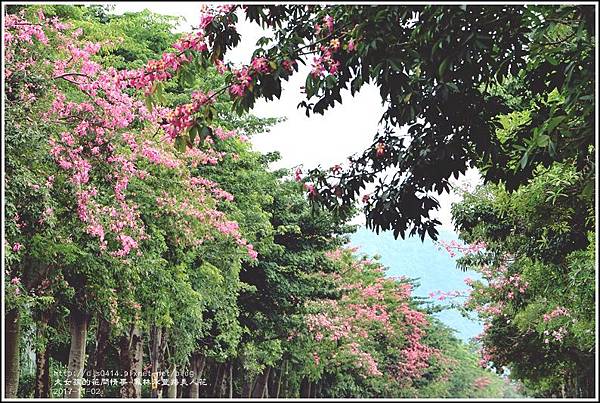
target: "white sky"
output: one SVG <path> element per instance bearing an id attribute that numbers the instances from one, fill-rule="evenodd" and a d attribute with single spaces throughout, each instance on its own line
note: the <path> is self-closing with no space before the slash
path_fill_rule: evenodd
<path id="1" fill-rule="evenodd" d="M 378 128 L 377 124 L 384 110 L 378 90 L 374 85 L 365 86 L 352 98 L 349 91 L 342 93 L 343 104 L 338 104 L 323 115 L 313 115 L 306 117 L 304 110 L 296 108 L 298 103 L 304 99 L 298 88 L 303 85 L 310 66 L 301 66 L 300 71 L 293 75 L 288 82 L 283 82 L 281 99 L 272 101 L 258 100 L 252 111 L 258 117 L 285 117 L 286 121 L 272 127 L 269 133 L 253 135 L 252 141 L 255 149 L 262 152 L 279 151 L 282 157 L 281 161 L 272 167 L 290 167 L 302 164 L 306 169 L 318 166 L 329 167 L 342 162 L 350 155 L 361 152 L 370 144 Z M 147 9 L 159 14 L 179 16 L 185 17 L 185 21 L 178 27 L 178 31 L 191 31 L 191 26 L 198 26 L 201 2 L 118 2 L 114 9 L 114 13 L 119 14 Z M 242 38 L 240 45 L 227 54 L 227 61 L 248 64 L 257 39 L 266 34 L 259 26 L 239 18 L 238 30 Z M 450 209 L 451 203 L 459 200 L 458 196 L 453 193 L 441 195 L 438 199 L 442 207 L 432 215 L 441 221 L 444 228 L 452 230 Z M 460 181 L 471 183 L 478 180 L 477 171 L 469 171 Z M 364 223 L 362 214 L 354 222 Z"/>

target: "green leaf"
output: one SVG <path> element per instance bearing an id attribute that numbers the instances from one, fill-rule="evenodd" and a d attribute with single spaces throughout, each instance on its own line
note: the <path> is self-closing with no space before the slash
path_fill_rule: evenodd
<path id="1" fill-rule="evenodd" d="M 566 119 L 568 118 L 566 117 L 568 116 L 562 115 L 551 118 L 546 124 L 545 127 L 546 132 L 550 133 L 551 132 L 561 123 Z"/>
<path id="2" fill-rule="evenodd" d="M 546 61 L 548 61 L 551 65 L 555 66 L 559 64 L 558 60 L 553 56 L 549 54 L 546 54 L 545 57 Z"/>
<path id="3" fill-rule="evenodd" d="M 333 88 L 335 85 L 337 80 L 336 80 L 335 76 L 331 75 L 328 75 L 326 79 L 326 84 L 327 88 Z"/>
<path id="4" fill-rule="evenodd" d="M 521 169 L 524 169 L 528 162 L 528 152 L 526 152 L 522 157 L 519 163 Z"/>
<path id="5" fill-rule="evenodd" d="M 388 61 L 392 68 L 397 72 L 402 70 L 400 66 L 393 60 L 392 59 L 388 59 Z"/>
<path id="6" fill-rule="evenodd" d="M 199 135 L 198 125 L 196 124 L 190 128 L 189 133 L 190 142 L 193 144 L 196 137 L 197 136 Z"/>
<path id="7" fill-rule="evenodd" d="M 174 143 L 175 149 L 179 151 L 180 152 L 184 152 L 186 148 L 186 142 L 183 136 L 181 135 L 179 135 L 179 136 L 175 138 L 175 142 Z"/>
<path id="8" fill-rule="evenodd" d="M 449 58 L 445 58 L 441 63 L 438 69 L 438 72 L 440 79 L 443 79 L 444 75 L 450 61 Z"/>
<path id="9" fill-rule="evenodd" d="M 146 108 L 150 111 L 152 111 L 153 107 L 153 98 L 152 94 L 150 94 L 145 97 L 144 101 Z"/>

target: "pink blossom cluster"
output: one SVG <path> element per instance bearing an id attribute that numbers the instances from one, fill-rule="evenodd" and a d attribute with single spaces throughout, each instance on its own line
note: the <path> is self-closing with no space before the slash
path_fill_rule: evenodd
<path id="1" fill-rule="evenodd" d="M 330 334 L 329 339 L 335 341 L 348 337 L 353 331 L 351 319 L 340 316 L 331 316 L 325 313 L 319 313 L 317 314 L 310 314 L 305 317 L 305 322 L 309 332 L 315 332 L 315 340 L 319 341 L 323 339 L 323 332 L 325 331 Z"/>
<path id="2" fill-rule="evenodd" d="M 180 161 L 171 155 L 167 155 L 164 151 L 152 146 L 150 142 L 146 140 L 143 144 L 141 151 L 141 155 L 151 162 L 158 165 L 163 165 L 168 168 L 176 168 L 180 166 Z"/>
<path id="3" fill-rule="evenodd" d="M 336 250 L 329 251 L 325 253 L 325 257 L 331 260 L 336 261 L 340 260 L 342 258 L 343 250 L 344 249 L 334 249 Z"/>
<path id="4" fill-rule="evenodd" d="M 567 329 L 563 326 L 562 326 L 557 329 L 551 331 L 547 330 L 544 331 L 544 335 L 547 336 L 544 340 L 545 345 L 550 343 L 550 341 L 549 336 L 553 337 L 555 341 L 561 342 L 568 333 Z"/>
<path id="5" fill-rule="evenodd" d="M 230 193 L 226 191 L 221 189 L 216 182 L 200 177 L 192 177 L 189 182 L 191 186 L 196 186 L 201 185 L 205 187 L 206 189 L 210 189 L 213 195 L 218 199 L 230 201 L 234 201 L 234 196 Z"/>
<path id="6" fill-rule="evenodd" d="M 353 342 L 348 345 L 350 354 L 351 354 L 355 357 L 356 361 L 355 365 L 359 368 L 365 369 L 366 374 L 362 376 L 383 376 L 382 372 L 378 368 L 377 362 L 375 360 L 368 352 L 361 350 L 360 346 L 357 342 Z"/>
<path id="7" fill-rule="evenodd" d="M 51 139 L 51 153 L 59 168 L 66 173 L 74 188 L 78 216 L 89 234 L 99 239 L 101 249 L 107 250 L 110 242 L 117 247 L 110 254 L 123 258 L 139 247 L 139 241 L 145 239 L 144 228 L 137 207 L 129 197 L 128 188 L 132 178 L 146 179 L 149 173 L 137 168 L 140 159 L 175 170 L 181 166 L 181 161 L 146 140 L 141 143 L 130 133 L 122 131 L 138 121 L 155 125 L 171 114 L 165 131 L 173 137 L 173 133 L 188 127 L 192 119 L 191 114 L 211 101 L 213 96 L 198 92 L 192 94 L 192 102 L 172 110 L 156 107 L 151 111 L 144 107 L 144 103 L 125 91 L 129 88 L 142 88 L 149 90 L 156 81 L 168 79 L 188 60 L 186 55 L 166 53 L 160 59 L 149 62 L 145 68 L 137 71 L 117 71 L 111 68 L 105 69 L 90 58 L 100 50 L 101 45 L 97 43 L 75 44 L 74 40 L 82 34 L 80 30 L 68 36 L 55 32 L 62 44 L 58 48 L 64 52 L 66 59 L 30 62 L 51 66 L 53 78 L 66 80 L 93 100 L 72 101 L 57 87 L 53 88 L 55 95 L 51 108 L 43 118 L 67 122 L 70 127 L 61 134 L 59 139 Z M 27 22 L 21 18 L 12 15 L 5 21 L 10 46 L 6 53 L 14 60 L 28 51 L 26 44 L 36 42 L 47 43 L 44 28 L 57 30 L 67 28 L 55 22 L 45 27 Z M 252 245 L 242 238 L 236 223 L 226 219 L 223 213 L 204 207 L 202 214 L 196 214 L 196 219 L 229 236 L 253 258 L 257 256 Z M 208 150 L 187 150 L 182 157 L 194 166 L 198 164 L 216 164 L 226 154 L 209 148 Z M 180 38 L 175 47 L 181 50 L 205 51 L 202 34 Z M 217 198 L 231 200 L 234 196 L 216 187 L 210 189 Z M 215 135 L 223 140 L 233 137 L 236 133 L 217 129 Z M 129 152 L 122 152 L 121 144 L 128 146 Z M 105 201 L 113 199 L 115 204 L 102 205 Z M 191 208 L 191 212 L 202 212 Z M 200 194 L 197 200 L 203 200 Z"/>
<path id="8" fill-rule="evenodd" d="M 336 49 L 335 47 L 330 47 L 323 45 L 319 46 L 320 55 L 315 57 L 313 60 L 311 75 L 316 78 L 324 76 L 327 71 L 330 75 L 335 75 L 338 71 L 340 67 L 340 62 L 334 59 L 334 53 Z"/>
<path id="9" fill-rule="evenodd" d="M 500 266 L 496 272 L 491 271 L 488 267 L 481 270 L 488 282 L 488 290 L 492 293 L 496 292 L 496 298 L 501 299 L 505 297 L 509 300 L 513 300 L 518 294 L 524 294 L 529 286 L 528 281 L 523 280 L 520 274 L 515 274 L 509 275 L 506 267 Z"/>
<path id="10" fill-rule="evenodd" d="M 254 246 L 242 237 L 238 223 L 228 219 L 225 213 L 212 208 L 202 209 L 187 200 L 180 201 L 176 198 L 165 194 L 164 197 L 157 197 L 157 206 L 162 209 L 164 213 L 186 216 L 200 223 L 206 224 L 224 236 L 232 238 L 235 243 L 241 248 L 245 250 L 248 256 L 253 260 L 257 259 L 258 253 L 254 250 Z M 197 198 L 198 204 L 203 206 L 205 198 L 200 193 Z M 182 222 L 184 231 L 187 226 Z M 200 179 L 197 184 L 202 182 Z"/>
<path id="11" fill-rule="evenodd" d="M 237 97 L 242 97 L 250 87 L 252 83 L 252 78 L 250 74 L 250 69 L 247 67 L 241 67 L 243 68 L 233 70 L 233 82 L 229 88 L 230 94 Z"/>
<path id="12" fill-rule="evenodd" d="M 294 172 L 294 180 L 297 182 L 301 182 L 302 178 L 302 169 L 299 167 L 297 167 Z"/>
<path id="13" fill-rule="evenodd" d="M 313 60 L 311 75 L 316 78 L 324 76 L 327 73 L 334 75 L 339 71 L 341 65 L 338 59 L 337 61 L 334 55 L 344 47 L 348 52 L 352 52 L 356 49 L 356 45 L 354 39 L 350 39 L 345 46 L 342 45 L 342 37 L 348 34 L 347 32 L 342 34 L 338 37 L 334 37 L 326 44 L 321 44 L 319 47 L 319 53 Z M 324 40 L 333 35 L 334 31 L 334 20 L 332 16 L 328 15 L 323 18 L 323 23 L 327 29 L 326 32 L 322 30 L 321 25 L 317 24 L 315 26 L 315 33 L 324 35 Z"/>
<path id="14" fill-rule="evenodd" d="M 13 288 L 15 296 L 17 296 L 21 295 L 21 281 L 20 277 L 13 277 L 10 282 L 11 288 Z M 7 270 L 6 275 L 8 275 L 9 274 Z"/>
<path id="15" fill-rule="evenodd" d="M 181 37 L 173 46 L 180 53 L 165 52 L 159 60 L 150 60 L 143 68 L 131 70 L 123 70 L 120 74 L 120 79 L 127 83 L 128 86 L 135 88 L 144 90 L 145 94 L 149 94 L 153 92 L 156 83 L 170 79 L 174 76 L 181 67 L 191 61 L 185 51 L 190 50 L 200 52 L 204 52 L 208 50 L 205 40 L 202 33 L 198 32 L 195 34 L 188 34 Z"/>
<path id="16" fill-rule="evenodd" d="M 430 298 L 435 298 L 440 301 L 450 298 L 464 297 L 467 294 L 463 291 L 455 290 L 447 292 L 442 290 L 439 290 L 428 293 Z"/>
<path id="17" fill-rule="evenodd" d="M 240 138 L 239 134 L 234 130 L 231 130 L 227 131 L 219 127 L 218 127 L 214 129 L 214 133 L 215 137 L 222 141 L 226 140 L 230 138 L 234 138 L 235 137 Z"/>
<path id="18" fill-rule="evenodd" d="M 471 244 L 464 245 L 454 240 L 447 242 L 440 240 L 439 243 L 450 255 L 452 257 L 456 256 L 456 251 L 464 255 L 474 254 L 486 249 L 487 245 L 484 241 L 478 241 Z"/>
<path id="19" fill-rule="evenodd" d="M 5 46 L 8 46 L 12 44 L 16 41 L 21 42 L 25 42 L 30 44 L 34 44 L 34 39 L 43 44 L 47 45 L 49 41 L 41 25 L 39 24 L 30 23 L 24 19 L 24 13 L 20 13 L 20 15 L 14 14 L 4 14 L 4 21 L 5 32 L 4 36 Z"/>
<path id="20" fill-rule="evenodd" d="M 383 282 L 381 281 L 377 281 L 376 283 L 365 287 L 362 290 L 362 297 L 366 299 L 371 298 L 377 299 L 378 300 L 382 300 L 384 296 L 382 292 L 383 288 Z"/>
<path id="21" fill-rule="evenodd" d="M 422 343 L 422 339 L 425 334 L 424 328 L 428 327 L 428 322 L 425 315 L 421 312 L 411 309 L 406 303 L 399 306 L 398 311 L 404 315 L 404 320 L 409 329 L 405 332 L 406 340 L 406 347 L 401 351 L 402 359 L 394 369 L 397 379 L 407 381 L 418 378 L 429 365 L 429 361 L 432 356 L 440 352 Z"/>
<path id="22" fill-rule="evenodd" d="M 189 49 L 201 52 L 207 51 L 207 45 L 203 34 L 200 30 L 194 34 L 192 33 L 185 34 L 181 37 L 172 45 L 174 49 L 178 50 L 179 52 L 183 52 Z M 172 69 L 177 70 L 178 65 Z M 176 60 L 174 54 L 172 58 Z M 181 60 L 186 60 L 185 58 Z"/>
<path id="23" fill-rule="evenodd" d="M 379 322 L 388 328 L 389 328 L 389 323 L 390 317 L 385 306 L 381 304 L 368 305 L 366 304 L 348 304 L 347 307 L 353 311 L 353 321 L 364 320 Z"/>
<path id="24" fill-rule="evenodd" d="M 490 346 L 482 346 L 480 349 L 480 355 L 481 357 L 479 363 L 481 367 L 486 368 L 487 368 L 494 359 L 494 355 L 493 348 Z M 484 336 L 482 335 L 481 334 L 480 338 Z"/>
<path id="25" fill-rule="evenodd" d="M 283 61 L 282 61 L 281 65 L 285 71 L 286 71 L 289 73 L 293 72 L 294 68 L 297 66 L 297 62 L 294 60 L 285 60 Z"/>
<path id="26" fill-rule="evenodd" d="M 397 284 L 396 280 L 383 277 L 380 271 L 380 266 L 368 259 L 364 258 L 348 264 L 345 275 L 329 276 L 336 284 L 339 290 L 343 292 L 343 297 L 334 304 L 319 302 L 314 305 L 319 311 L 305 317 L 306 328 L 314 340 L 321 343 L 327 340 L 337 341 L 340 346 L 345 346 L 355 359 L 354 365 L 364 370 L 363 376 L 379 376 L 378 364 L 368 351 L 359 347 L 374 334 L 382 334 L 390 338 L 402 337 L 403 346 L 399 351 L 401 361 L 393 365 L 392 372 L 401 382 L 406 383 L 421 376 L 428 366 L 431 357 L 441 353 L 437 350 L 429 347 L 423 341 L 428 321 L 426 315 L 410 307 L 408 303 L 412 289 L 410 284 L 404 283 Z M 329 258 L 338 262 L 347 250 L 339 249 L 328 253 Z M 393 312 L 388 311 L 389 307 L 382 302 L 389 298 L 400 302 Z M 359 273 L 378 274 L 375 280 L 368 283 L 360 280 L 363 276 Z M 333 353 L 332 360 L 337 355 Z"/>
<path id="27" fill-rule="evenodd" d="M 558 306 L 553 310 L 549 313 L 543 315 L 543 322 L 547 322 L 555 318 L 562 316 L 570 316 L 570 313 L 568 309 L 561 306 Z"/>
<path id="28" fill-rule="evenodd" d="M 227 155 L 225 152 L 221 152 L 214 149 L 210 148 L 203 150 L 197 147 L 188 147 L 183 156 L 187 163 L 192 167 L 196 167 L 199 165 L 215 165 L 221 161 Z M 195 145 L 197 145 L 201 142 L 198 136 L 195 140 Z"/>
<path id="29" fill-rule="evenodd" d="M 270 72 L 271 71 L 271 67 L 268 60 L 264 57 L 257 57 L 253 59 L 252 58 L 251 65 L 252 69 L 256 72 L 260 74 L 265 74 Z"/>
<path id="30" fill-rule="evenodd" d="M 235 9 L 236 5 L 226 4 L 220 4 L 216 6 L 211 6 L 203 4 L 200 9 L 201 12 L 200 17 L 200 22 L 199 26 L 202 31 L 205 31 L 208 26 L 212 23 L 215 18 L 226 15 L 230 13 Z"/>
<path id="31" fill-rule="evenodd" d="M 175 109 L 166 113 L 167 122 L 163 126 L 166 134 L 172 139 L 176 138 L 180 133 L 196 124 L 196 119 L 194 114 L 202 107 L 213 102 L 213 97 L 205 94 L 199 91 L 197 91 L 192 94 L 192 102 L 187 104 L 182 104 L 175 107 Z"/>

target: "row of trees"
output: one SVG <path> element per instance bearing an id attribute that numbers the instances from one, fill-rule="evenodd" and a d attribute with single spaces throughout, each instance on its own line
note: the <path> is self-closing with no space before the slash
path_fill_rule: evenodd
<path id="1" fill-rule="evenodd" d="M 312 201 L 341 216 L 351 213 L 355 200 L 367 184 L 374 183 L 374 193 L 363 196 L 367 225 L 376 230 L 393 230 L 394 236 L 412 234 L 437 238 L 436 221 L 429 214 L 439 206 L 435 196 L 450 188 L 450 180 L 475 167 L 481 174 L 486 185 L 464 194 L 464 200 L 453 208 L 454 221 L 463 241 L 488 247 L 480 252 L 458 245 L 466 254 L 459 265 L 481 271 L 485 281 L 471 283 L 474 289 L 467 308 L 478 313 L 486 321 L 486 332 L 482 335 L 484 364 L 511 368 L 511 375 L 525 382 L 531 395 L 589 397 L 595 395 L 595 236 L 595 112 L 595 54 L 597 45 L 594 6 L 588 5 L 493 5 L 325 6 L 296 4 L 240 7 L 239 14 L 267 29 L 270 34 L 258 41 L 254 56 L 284 67 L 267 71 L 236 101 L 241 110 L 251 108 L 256 99 L 279 97 L 282 80 L 286 80 L 296 64 L 312 62 L 299 107 L 310 113 L 322 113 L 344 101 L 344 89 L 355 95 L 364 84 L 376 83 L 386 110 L 381 119 L 381 129 L 368 149 L 329 169 L 314 169 L 305 177 Z M 236 34 L 237 10 L 233 9 L 204 21 L 212 54 L 217 59 L 240 40 Z M 405 134 L 397 133 L 402 126 L 409 128 Z"/>
<path id="2" fill-rule="evenodd" d="M 208 53 L 209 32 L 179 36 L 170 33 L 175 20 L 146 12 L 113 17 L 101 6 L 9 6 L 5 18 L 5 218 L 5 396 L 10 397 L 120 397 L 331 396 L 499 396 L 507 390 L 503 380 L 478 366 L 476 355 L 422 308 L 412 295 L 410 280 L 385 278 L 381 265 L 342 248 L 352 228 L 332 212 L 313 208 L 305 194 L 305 187 L 282 171 L 270 172 L 267 165 L 278 157 L 253 152 L 246 137 L 266 129 L 275 121 L 231 113 L 243 99 L 239 96 L 271 69 L 294 70 L 258 60 L 228 76 L 219 60 Z M 203 15 L 204 29 L 219 15 L 232 15 L 230 6 Z"/>

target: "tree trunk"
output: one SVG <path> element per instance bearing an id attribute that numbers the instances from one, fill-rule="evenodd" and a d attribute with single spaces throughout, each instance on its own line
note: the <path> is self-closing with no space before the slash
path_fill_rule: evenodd
<path id="1" fill-rule="evenodd" d="M 176 398 L 177 396 L 177 367 L 175 364 L 171 364 L 169 368 L 169 373 L 168 380 L 169 378 L 168 392 L 167 394 L 168 398 Z"/>
<path id="2" fill-rule="evenodd" d="M 191 361 L 191 370 L 193 374 L 192 376 L 189 394 L 190 398 L 199 398 L 199 391 L 200 383 L 206 362 L 205 358 L 201 353 L 196 352 L 192 354 Z"/>
<path id="3" fill-rule="evenodd" d="M 288 368 L 287 367 L 287 361 L 285 360 L 283 360 L 279 371 L 279 375 L 275 394 L 275 398 L 279 398 L 281 389 L 281 381 L 284 374 L 284 367 Z"/>
<path id="4" fill-rule="evenodd" d="M 142 398 L 141 391 L 142 380 L 143 366 L 143 339 L 142 334 L 138 326 L 134 326 L 132 334 L 131 350 L 133 354 L 132 366 L 131 366 L 134 383 L 134 398 Z"/>
<path id="5" fill-rule="evenodd" d="M 134 361 L 133 341 L 133 325 L 130 330 L 120 337 L 119 342 L 119 363 L 120 373 L 122 373 L 126 383 L 120 388 L 120 394 L 121 398 L 134 398 L 136 393 L 134 382 L 133 365 Z"/>
<path id="6" fill-rule="evenodd" d="M 220 398 L 222 395 L 222 387 L 225 371 L 225 363 L 217 363 L 216 368 L 215 375 L 210 397 Z"/>
<path id="7" fill-rule="evenodd" d="M 249 378 L 251 379 L 247 379 L 245 383 L 242 391 L 242 397 L 247 398 L 251 397 L 251 393 L 252 393 L 255 382 L 255 379 L 253 378 Z"/>
<path id="8" fill-rule="evenodd" d="M 43 346 L 36 354 L 36 378 L 34 396 L 36 398 L 50 398 L 50 387 L 49 364 L 49 358 L 47 352 L 47 348 Z"/>
<path id="9" fill-rule="evenodd" d="M 275 380 L 277 371 L 273 368 L 269 371 L 269 376 L 268 376 L 266 385 L 264 393 L 264 397 L 269 398 L 274 395 L 275 391 L 274 392 L 275 384 Z"/>
<path id="10" fill-rule="evenodd" d="M 105 386 L 99 380 L 101 371 L 105 369 L 106 356 L 109 343 L 110 325 L 100 314 L 97 318 L 98 322 L 98 326 L 96 334 L 96 341 L 95 348 L 90 355 L 89 360 L 91 364 L 91 382 L 92 388 L 98 391 L 93 397 L 104 397 Z"/>
<path id="11" fill-rule="evenodd" d="M 80 398 L 85 358 L 86 343 L 88 319 L 86 314 L 78 311 L 72 310 L 70 316 L 70 326 L 71 342 L 68 363 L 66 382 L 66 398 Z"/>
<path id="12" fill-rule="evenodd" d="M 233 362 L 232 360 L 229 364 L 229 398 L 233 398 Z"/>
<path id="13" fill-rule="evenodd" d="M 307 378 L 304 378 L 301 383 L 300 392 L 300 397 L 303 398 L 309 398 L 310 396 L 310 383 Z"/>
<path id="14" fill-rule="evenodd" d="M 254 388 L 252 395 L 253 398 L 262 398 L 265 393 L 266 386 L 268 381 L 269 374 L 271 369 L 270 367 L 267 367 L 262 374 L 259 375 Z"/>
<path id="15" fill-rule="evenodd" d="M 290 396 L 288 385 L 289 364 L 287 360 L 286 359 L 285 372 L 285 379 L 282 392 L 283 396 L 287 397 L 286 398 Z"/>
<path id="16" fill-rule="evenodd" d="M 47 343 L 43 343 L 43 345 L 36 348 L 36 370 L 35 381 L 34 398 L 48 398 L 50 390 L 49 365 L 47 346 Z M 49 318 L 49 312 L 42 312 L 37 323 L 37 329 L 36 331 L 38 340 L 44 339 Z"/>
<path id="17" fill-rule="evenodd" d="M 17 307 L 6 312 L 5 321 L 5 377 L 4 382 L 5 398 L 16 398 L 19 384 L 20 366 L 20 314 Z"/>
<path id="18" fill-rule="evenodd" d="M 151 398 L 158 398 L 160 389 L 158 386 L 159 378 L 160 352 L 160 348 L 162 336 L 162 329 L 154 325 L 150 329 L 151 346 L 150 350 L 151 372 Z"/>

